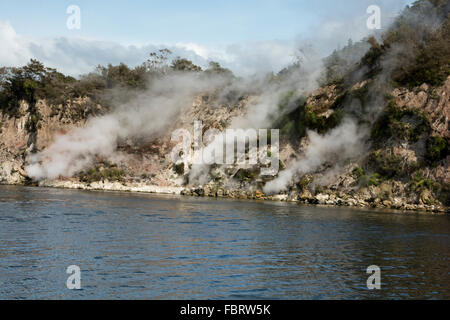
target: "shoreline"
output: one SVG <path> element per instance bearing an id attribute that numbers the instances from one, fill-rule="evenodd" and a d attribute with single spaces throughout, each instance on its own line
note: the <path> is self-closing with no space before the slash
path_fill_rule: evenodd
<path id="1" fill-rule="evenodd" d="M 390 206 L 382 203 L 370 203 L 350 197 L 347 199 L 343 199 L 320 193 L 314 196 L 302 197 L 300 194 L 296 197 L 281 194 L 270 196 L 265 195 L 259 191 L 254 192 L 250 191 L 230 190 L 223 189 L 215 190 L 207 186 L 194 188 L 150 185 L 143 183 L 136 183 L 129 185 L 118 182 L 96 182 L 89 184 L 67 180 L 51 180 L 53 181 L 43 180 L 36 184 L 14 183 L 7 183 L 1 182 L 0 185 L 23 186 L 29 186 L 45 188 L 66 189 L 92 191 L 100 191 L 123 192 L 147 194 L 187 196 L 191 197 L 202 198 L 230 199 L 243 200 L 257 200 L 277 202 L 282 202 L 326 207 L 345 208 L 355 208 L 373 210 L 383 210 L 394 211 L 400 213 L 408 213 L 412 212 L 425 213 L 435 215 L 444 215 L 450 213 L 449 208 L 440 206 L 431 205 L 411 204 L 400 202 Z"/>

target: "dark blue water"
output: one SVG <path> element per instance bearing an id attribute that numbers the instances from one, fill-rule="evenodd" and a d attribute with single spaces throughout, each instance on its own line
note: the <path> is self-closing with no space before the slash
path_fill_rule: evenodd
<path id="1" fill-rule="evenodd" d="M 340 208 L 324 208 L 277 203 L 206 199 L 123 193 L 89 192 L 70 190 L 0 186 L 0 299 L 116 299 L 333 299 L 450 298 L 450 220 L 448 216 L 430 216 L 422 214 L 400 214 Z M 66 286 L 66 267 L 77 264 L 81 269 L 81 290 L 69 290 Z M 381 269 L 381 290 L 368 290 L 366 268 L 371 265 L 378 265 Z"/>

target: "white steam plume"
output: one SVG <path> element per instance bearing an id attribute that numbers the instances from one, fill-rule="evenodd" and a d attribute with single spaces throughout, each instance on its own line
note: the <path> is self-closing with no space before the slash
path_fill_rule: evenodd
<path id="1" fill-rule="evenodd" d="M 367 131 L 359 128 L 353 120 L 346 118 L 341 125 L 322 136 L 312 131 L 308 131 L 309 145 L 303 157 L 299 160 L 295 162 L 287 169 L 281 172 L 277 178 L 267 183 L 264 188 L 264 192 L 270 194 L 284 190 L 293 182 L 293 178 L 298 174 L 305 174 L 316 170 L 326 162 L 336 163 L 336 160 L 343 161 L 352 157 L 356 154 L 359 154 L 363 149 L 361 142 Z"/>
<path id="2" fill-rule="evenodd" d="M 289 108 L 281 111 L 279 107 L 280 99 L 286 92 L 295 92 L 292 96 L 292 104 L 301 96 L 311 92 L 319 86 L 319 80 L 324 71 L 323 60 L 310 48 L 304 48 L 298 52 L 299 65 L 289 69 L 275 81 L 271 81 L 271 77 L 257 76 L 234 82 L 227 90 L 234 90 L 242 94 L 251 93 L 253 99 L 248 103 L 246 115 L 235 117 L 228 128 L 233 129 L 267 129 L 271 128 L 273 120 L 282 116 L 282 112 L 290 112 Z M 193 164 L 189 174 L 189 182 L 203 184 L 209 180 L 208 165 Z M 210 139 L 212 142 L 205 146 L 200 153 L 210 154 L 220 146 L 224 142 L 219 137 Z M 230 143 L 228 138 L 226 143 Z M 234 144 L 234 139 L 230 142 Z"/>
<path id="3" fill-rule="evenodd" d="M 189 108 L 194 96 L 202 92 L 206 92 L 224 84 L 224 79 L 219 77 L 204 77 L 198 74 L 188 73 L 175 73 L 151 83 L 150 88 L 131 102 L 120 106 L 110 114 L 96 118 L 90 119 L 85 127 L 73 129 L 67 134 L 56 137 L 55 141 L 49 148 L 29 157 L 29 164 L 25 169 L 30 177 L 37 180 L 48 178 L 52 179 L 62 176 L 69 177 L 91 164 L 96 156 L 109 157 L 114 155 L 118 141 L 128 138 L 145 137 L 151 137 L 164 131 L 184 108 Z"/>

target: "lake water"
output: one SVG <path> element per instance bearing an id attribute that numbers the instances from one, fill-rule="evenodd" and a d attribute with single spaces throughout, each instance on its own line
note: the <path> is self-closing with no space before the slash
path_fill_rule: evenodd
<path id="1" fill-rule="evenodd" d="M 450 298 L 450 216 L 434 216 L 413 213 L 403 214 L 344 208 L 324 208 L 285 203 L 244 201 L 123 193 L 93 192 L 39 188 L 0 186 L 0 298 L 5 299 L 293 299 L 375 299 Z M 66 286 L 68 265 L 78 265 L 81 270 L 81 290 L 69 290 Z M 381 268 L 381 290 L 368 290 L 366 268 L 375 264 Z"/>

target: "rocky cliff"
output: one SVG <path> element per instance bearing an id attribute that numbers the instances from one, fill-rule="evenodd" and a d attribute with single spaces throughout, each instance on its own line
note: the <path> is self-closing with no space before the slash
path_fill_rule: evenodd
<path id="1" fill-rule="evenodd" d="M 114 160 L 98 158 L 92 166 L 78 173 L 74 176 L 36 182 L 28 177 L 25 168 L 29 155 L 37 151 L 44 150 L 53 142 L 56 136 L 65 134 L 76 127 L 84 127 L 89 114 L 102 115 L 105 111 L 101 105 L 95 105 L 87 98 L 74 101 L 64 107 L 51 105 L 44 100 L 37 101 L 32 111 L 29 103 L 22 101 L 18 113 L 11 115 L 0 113 L 1 124 L 0 143 L 0 182 L 10 184 L 37 184 L 44 186 L 90 189 L 172 193 L 198 196 L 225 197 L 245 199 L 267 199 L 315 204 L 404 209 L 409 210 L 446 211 L 448 207 L 448 187 L 450 182 L 449 157 L 433 154 L 433 140 L 443 140 L 446 148 L 450 137 L 448 126 L 450 118 L 450 76 L 443 85 L 433 88 L 425 84 L 411 89 L 400 87 L 393 90 L 380 118 L 380 132 L 372 132 L 366 153 L 356 157 L 330 173 L 331 163 L 325 163 L 315 171 L 299 177 L 281 194 L 267 195 L 262 192 L 265 181 L 258 176 L 258 166 L 214 165 L 208 168 L 208 182 L 189 181 L 190 165 L 180 167 L 173 163 L 169 155 L 175 144 L 169 137 L 175 128 L 184 128 L 191 131 L 194 120 L 202 120 L 205 128 L 216 128 L 221 131 L 228 127 L 234 118 L 245 115 L 251 107 L 253 96 L 242 97 L 231 104 L 219 104 L 213 94 L 197 96 L 188 111 L 180 115 L 162 135 L 151 141 L 122 141 L 117 148 L 121 156 Z M 366 84 L 358 83 L 345 93 L 334 85 L 318 88 L 307 97 L 306 103 L 318 117 L 331 117 L 337 112 L 336 101 L 361 89 Z M 303 137 L 297 143 L 281 138 L 280 151 L 281 169 L 289 167 L 292 162 L 301 157 L 308 144 L 308 137 Z M 37 120 L 35 129 L 29 124 Z"/>
<path id="2" fill-rule="evenodd" d="M 276 200 L 325 205 L 337 205 L 448 212 L 450 189 L 449 161 L 450 73 L 450 2 L 446 0 L 419 0 L 406 8 L 384 33 L 348 45 L 324 59 L 311 57 L 304 63 L 300 60 L 277 73 L 248 79 L 238 78 L 214 61 L 206 71 L 186 59 L 178 58 L 168 65 L 168 49 L 150 54 L 150 60 L 132 69 L 125 65 L 102 67 L 78 80 L 64 75 L 34 60 L 22 68 L 0 68 L 0 183 L 91 189 L 171 193 L 199 196 Z M 280 170 L 266 175 L 267 163 L 199 164 L 179 151 L 180 159 L 174 161 L 172 152 L 177 143 L 171 136 L 176 129 L 192 134 L 195 120 L 203 122 L 202 134 L 213 129 L 220 135 L 229 128 L 279 129 L 279 150 L 273 149 L 272 132 L 267 136 L 268 146 L 261 149 L 247 141 L 243 159 L 275 157 Z M 267 140 L 255 137 L 257 144 Z M 196 146 L 197 142 L 191 140 L 189 147 Z"/>

